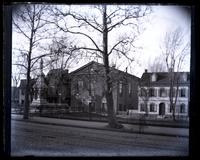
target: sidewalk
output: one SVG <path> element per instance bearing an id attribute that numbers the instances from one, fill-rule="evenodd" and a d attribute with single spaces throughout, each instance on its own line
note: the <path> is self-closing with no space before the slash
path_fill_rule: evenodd
<path id="1" fill-rule="evenodd" d="M 26 121 L 29 122 L 44 124 L 56 125 L 73 127 L 86 128 L 95 129 L 106 130 L 124 132 L 135 133 L 139 133 L 140 129 L 142 130 L 142 134 L 150 134 L 157 135 L 170 136 L 174 136 L 189 137 L 189 129 L 185 128 L 174 128 L 168 127 L 148 126 L 142 126 L 130 124 L 123 124 L 124 128 L 120 129 L 112 129 L 107 127 L 107 123 L 105 122 L 84 121 L 79 120 L 61 119 L 56 118 L 36 117 L 30 117 L 30 119 Z M 15 120 L 24 121 L 22 115 L 18 115 L 12 114 L 11 117 L 12 120 Z"/>

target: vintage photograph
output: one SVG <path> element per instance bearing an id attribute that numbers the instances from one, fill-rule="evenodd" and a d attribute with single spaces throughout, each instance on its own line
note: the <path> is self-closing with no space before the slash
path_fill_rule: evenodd
<path id="1" fill-rule="evenodd" d="M 58 157 L 69 156 L 113 156 L 189 156 L 189 150 L 190 70 L 191 44 L 191 6 L 170 5 L 126 4 L 61 4 L 44 4 L 28 3 L 26 4 L 16 4 L 12 6 L 12 70 L 11 79 L 12 83 L 11 90 L 11 156 L 54 156 Z"/>

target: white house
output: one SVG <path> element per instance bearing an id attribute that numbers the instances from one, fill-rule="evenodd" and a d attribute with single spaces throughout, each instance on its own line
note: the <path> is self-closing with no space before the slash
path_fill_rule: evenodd
<path id="1" fill-rule="evenodd" d="M 146 69 L 141 78 L 140 85 L 138 89 L 139 93 L 138 94 L 139 99 L 138 102 L 138 111 L 136 111 L 140 114 L 148 113 L 149 116 L 159 117 L 163 118 L 172 116 L 172 109 L 170 106 L 170 100 L 169 96 L 170 92 L 170 73 L 168 72 L 147 72 L 147 70 Z M 174 82 L 175 84 L 173 88 L 173 97 L 174 101 L 177 93 L 177 100 L 175 110 L 175 115 L 180 118 L 183 117 L 188 117 L 189 110 L 190 94 L 190 85 L 189 72 L 174 72 L 174 76 L 175 78 Z M 177 87 L 178 85 L 178 89 L 177 91 Z"/>

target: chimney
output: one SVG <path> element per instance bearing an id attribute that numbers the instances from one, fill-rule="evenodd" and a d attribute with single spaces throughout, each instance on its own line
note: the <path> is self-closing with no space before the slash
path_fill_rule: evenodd
<path id="1" fill-rule="evenodd" d="M 145 73 L 149 72 L 147 71 L 149 70 L 145 69 Z"/>
<path id="2" fill-rule="evenodd" d="M 127 74 L 128 67 L 126 67 L 126 72 Z"/>

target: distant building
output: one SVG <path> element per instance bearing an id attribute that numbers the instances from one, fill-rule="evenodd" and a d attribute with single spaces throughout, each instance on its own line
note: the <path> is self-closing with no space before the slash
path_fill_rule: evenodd
<path id="1" fill-rule="evenodd" d="M 14 87 L 14 85 L 11 89 L 11 99 L 12 105 L 19 104 L 19 88 L 18 87 Z"/>
<path id="2" fill-rule="evenodd" d="M 25 102 L 25 96 L 26 84 L 26 82 L 27 84 L 26 79 L 21 79 L 20 82 L 19 89 L 18 87 L 19 91 L 19 105 L 23 106 Z M 31 79 L 31 93 L 29 99 L 31 102 L 33 99 L 33 93 L 32 95 L 33 90 L 33 86 L 35 82 L 35 79 Z"/>
<path id="3" fill-rule="evenodd" d="M 68 70 L 53 69 L 48 72 L 47 76 L 43 75 L 45 74 L 42 75 L 44 79 L 44 85 L 48 87 L 45 88 L 44 94 L 44 97 L 47 101 L 49 103 L 68 103 L 66 104 L 70 105 L 70 83 L 68 75 Z M 20 83 L 19 90 L 19 104 L 22 105 L 24 104 L 25 100 L 25 99 L 26 79 L 22 79 Z M 37 78 L 31 80 L 31 85 L 30 102 L 32 102 L 35 98 L 36 100 L 38 95 L 37 84 Z"/>
<path id="4" fill-rule="evenodd" d="M 81 111 L 101 113 L 106 113 L 107 109 L 107 104 L 105 94 L 105 70 L 103 64 L 102 64 L 93 61 L 89 63 L 70 73 L 71 85 L 71 109 L 75 111 Z M 113 95 L 114 109 L 117 114 L 126 114 L 129 109 L 138 110 L 138 95 L 137 97 L 138 90 L 138 86 L 139 78 L 130 74 L 120 71 L 111 66 L 111 76 L 112 86 L 113 90 L 112 91 Z"/>
<path id="5" fill-rule="evenodd" d="M 147 104 L 148 112 L 149 116 L 160 117 L 171 117 L 172 113 L 172 108 L 170 108 L 169 92 L 170 88 L 170 76 L 169 72 L 152 72 L 150 73 L 146 70 L 143 74 L 141 78 L 139 90 L 139 104 L 138 113 L 140 114 L 144 114 L 145 112 L 145 104 Z M 175 83 L 176 83 L 178 79 L 178 85 L 177 100 L 175 114 L 178 117 L 186 117 L 188 116 L 190 97 L 190 85 L 189 72 L 174 72 L 175 79 Z M 175 84 L 173 91 L 174 97 L 176 93 L 176 86 Z M 148 95 L 144 93 L 144 89 L 148 89 Z M 146 100 L 145 96 L 148 96 Z"/>
<path id="6" fill-rule="evenodd" d="M 69 77 L 68 70 L 56 69 L 52 69 L 54 70 L 50 70 L 45 78 L 45 82 L 47 86 L 47 89 L 46 98 L 49 103 L 68 103 L 66 104 L 70 105 L 70 81 Z"/>

